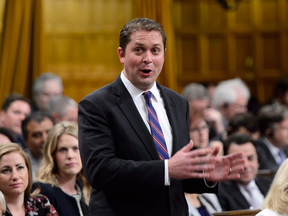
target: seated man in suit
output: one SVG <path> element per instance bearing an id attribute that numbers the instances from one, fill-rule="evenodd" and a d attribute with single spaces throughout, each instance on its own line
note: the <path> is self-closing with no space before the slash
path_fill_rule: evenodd
<path id="1" fill-rule="evenodd" d="M 55 124 L 56 124 L 62 121 L 68 121 L 77 123 L 78 115 L 78 105 L 76 102 L 76 101 L 69 97 L 62 95 L 57 95 L 55 96 L 54 96 L 47 102 L 46 107 L 46 111 L 50 113 L 50 114 L 54 120 Z"/>
<path id="2" fill-rule="evenodd" d="M 259 130 L 261 135 L 257 142 L 258 146 L 258 156 L 262 159 L 258 161 L 261 163 L 259 169 L 268 169 L 273 171 L 277 171 L 282 162 L 287 158 L 288 154 L 287 146 L 288 144 L 288 108 L 284 105 L 279 105 L 276 104 L 272 105 L 267 105 L 261 108 L 258 115 Z"/>
<path id="3" fill-rule="evenodd" d="M 228 181 L 220 183 L 219 187 L 219 191 L 217 195 L 222 208 L 225 212 L 226 211 L 254 208 L 252 209 L 260 209 L 263 200 L 269 189 L 271 181 L 260 176 L 257 176 L 258 167 L 259 167 L 257 154 L 256 152 L 255 141 L 248 134 L 244 134 L 236 133 L 238 134 L 233 134 L 225 141 L 224 146 L 224 154 L 229 154 L 240 151 L 243 152 L 244 159 L 245 161 L 244 166 L 244 170 L 240 174 L 240 179 Z"/>
<path id="4" fill-rule="evenodd" d="M 227 128 L 229 120 L 237 113 L 243 113 L 247 112 L 247 107 L 248 101 L 250 97 L 250 92 L 248 88 L 244 82 L 239 78 L 233 78 L 235 79 L 226 80 L 219 83 L 215 89 L 214 95 L 213 96 L 213 100 L 215 108 L 221 113 L 224 128 Z"/>
<path id="5" fill-rule="evenodd" d="M 4 99 L 0 112 L 0 126 L 9 130 L 13 133 L 17 143 L 23 147 L 24 148 L 26 147 L 22 134 L 22 127 L 21 129 L 22 122 L 31 112 L 31 108 L 29 99 L 22 95 L 18 93 L 11 93 Z"/>
<path id="6" fill-rule="evenodd" d="M 52 118 L 48 113 L 42 111 L 38 111 L 33 113 L 25 119 L 24 120 L 22 124 L 23 135 L 26 143 L 27 147 L 25 151 L 29 158 L 31 162 L 32 173 L 32 177 L 33 179 L 42 161 L 43 157 L 43 146 L 45 141 L 46 141 L 48 133 L 53 126 L 54 126 L 54 122 Z"/>
<path id="7" fill-rule="evenodd" d="M 50 72 L 46 72 L 40 75 L 34 80 L 32 88 L 32 95 L 33 99 L 31 107 L 32 109 L 32 113 L 40 110 L 44 111 L 47 103 L 53 96 L 58 95 L 62 95 L 63 91 L 63 87 L 62 80 L 59 76 Z"/>

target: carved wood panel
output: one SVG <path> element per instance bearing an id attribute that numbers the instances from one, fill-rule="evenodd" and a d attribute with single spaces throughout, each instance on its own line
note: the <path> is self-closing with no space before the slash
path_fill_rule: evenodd
<path id="1" fill-rule="evenodd" d="M 258 98 L 260 102 L 265 102 L 272 97 L 274 85 L 279 78 L 288 74 L 288 48 L 287 42 L 288 36 L 288 0 L 242 0 L 236 9 L 232 11 L 224 10 L 216 0 L 175 0 L 174 5 L 175 27 L 179 67 L 178 78 L 179 89 L 181 89 L 190 82 L 217 83 L 222 80 L 238 77 L 242 78 L 248 85 L 252 94 Z M 231 5 L 235 1 L 228 1 Z"/>

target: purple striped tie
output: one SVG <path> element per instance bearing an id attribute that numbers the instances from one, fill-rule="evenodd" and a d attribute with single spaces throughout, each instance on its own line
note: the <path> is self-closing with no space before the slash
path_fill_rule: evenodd
<path id="1" fill-rule="evenodd" d="M 156 112 L 153 106 L 152 105 L 151 96 L 151 92 L 149 91 L 143 93 L 144 97 L 145 97 L 148 111 L 149 121 L 150 126 L 153 139 L 154 142 L 159 156 L 162 160 L 167 159 L 169 159 L 169 157 L 168 153 L 164 136 L 160 125 L 158 119 Z"/>

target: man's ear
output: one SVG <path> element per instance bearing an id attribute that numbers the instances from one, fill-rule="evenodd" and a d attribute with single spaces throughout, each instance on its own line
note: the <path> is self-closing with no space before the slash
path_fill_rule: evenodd
<path id="1" fill-rule="evenodd" d="M 6 112 L 7 111 L 1 110 L 0 111 L 0 124 L 3 120 L 4 121 L 5 116 Z"/>
<path id="2" fill-rule="evenodd" d="M 271 128 L 267 128 L 265 131 L 265 136 L 271 138 L 273 138 L 274 134 L 273 136 L 273 132 Z"/>
<path id="3" fill-rule="evenodd" d="M 124 57 L 125 57 L 123 49 L 120 47 L 118 49 L 118 55 L 121 63 L 124 64 Z"/>
<path id="4" fill-rule="evenodd" d="M 53 112 L 50 114 L 51 116 L 54 120 L 55 124 L 60 122 L 60 119 L 58 114 L 54 112 Z"/>

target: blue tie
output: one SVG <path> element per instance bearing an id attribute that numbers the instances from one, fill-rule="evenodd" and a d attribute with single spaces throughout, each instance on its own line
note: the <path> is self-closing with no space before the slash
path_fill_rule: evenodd
<path id="1" fill-rule="evenodd" d="M 160 125 L 158 119 L 156 112 L 153 106 L 152 105 L 151 97 L 151 93 L 149 90 L 148 92 L 144 92 L 143 94 L 146 100 L 147 109 L 148 109 L 149 122 L 153 139 L 154 142 L 159 156 L 162 160 L 167 159 L 169 159 L 169 157 L 168 153 L 164 136 Z"/>
<path id="2" fill-rule="evenodd" d="M 280 159 L 280 161 L 279 165 L 280 165 L 284 162 L 285 158 L 285 156 L 284 152 L 280 149 L 279 148 L 278 155 Z"/>

